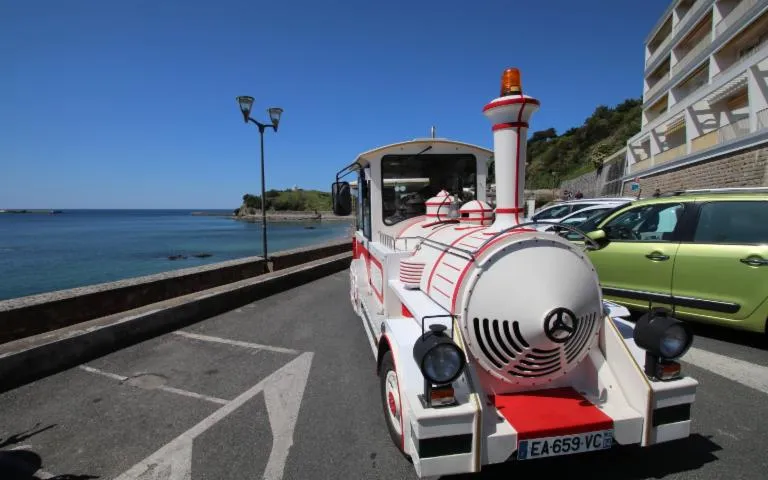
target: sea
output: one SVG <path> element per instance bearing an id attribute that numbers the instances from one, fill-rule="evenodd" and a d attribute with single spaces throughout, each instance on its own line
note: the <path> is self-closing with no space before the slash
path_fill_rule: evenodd
<path id="1" fill-rule="evenodd" d="M 226 216 L 231 210 L 64 210 L 57 214 L 33 213 L 0 213 L 0 300 L 113 281 L 262 254 L 262 227 L 260 222 L 239 221 Z M 350 237 L 350 221 L 268 222 L 267 227 L 269 253 Z M 209 254 L 204 258 L 196 258 L 200 254 Z M 169 260 L 173 256 L 187 257 Z M 203 211 L 208 215 L 192 214 Z"/>

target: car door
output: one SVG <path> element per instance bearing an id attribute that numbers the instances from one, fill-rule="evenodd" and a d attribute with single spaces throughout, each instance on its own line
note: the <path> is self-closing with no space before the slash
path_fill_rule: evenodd
<path id="1" fill-rule="evenodd" d="M 612 215 L 600 226 L 606 232 L 607 245 L 600 249 L 589 251 L 588 255 L 594 264 L 605 296 L 619 303 L 639 308 L 647 308 L 651 305 L 669 307 L 671 298 L 671 288 L 673 267 L 678 246 L 679 221 L 686 208 L 684 202 L 657 203 L 635 206 Z"/>
<path id="2" fill-rule="evenodd" d="M 677 312 L 707 322 L 726 324 L 748 320 L 755 323 L 757 331 L 764 329 L 764 315 L 754 319 L 750 318 L 768 298 L 768 201 L 761 199 L 749 200 L 709 200 L 699 204 L 697 219 L 690 239 L 681 243 L 676 258 L 673 274 L 672 291 Z"/>

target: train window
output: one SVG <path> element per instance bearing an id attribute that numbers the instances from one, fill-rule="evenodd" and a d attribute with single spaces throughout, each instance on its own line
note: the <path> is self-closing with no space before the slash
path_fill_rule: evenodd
<path id="1" fill-rule="evenodd" d="M 418 156 L 408 155 L 385 155 L 381 161 L 382 181 L 382 206 L 383 222 L 388 226 L 426 213 L 426 201 L 441 191 L 445 190 L 458 197 L 461 204 L 476 199 L 477 183 L 476 156 L 469 154 L 423 154 Z"/>

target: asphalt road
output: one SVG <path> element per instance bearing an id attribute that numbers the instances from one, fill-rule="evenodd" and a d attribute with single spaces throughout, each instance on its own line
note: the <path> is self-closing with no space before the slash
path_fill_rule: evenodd
<path id="1" fill-rule="evenodd" d="M 411 464 L 391 445 L 381 410 L 373 359 L 362 328 L 349 307 L 347 275 L 342 272 L 164 336 L 128 348 L 0 395 L 0 479 L 83 479 L 154 480 L 200 479 L 416 479 Z M 482 474 L 453 477 L 464 479 L 509 478 L 520 475 L 561 474 L 563 467 L 580 478 L 641 479 L 764 479 L 768 477 L 768 424 L 765 419 L 768 390 L 768 350 L 749 345 L 748 338 L 720 331 L 700 329 L 691 360 L 685 367 L 701 383 L 694 411 L 694 433 L 689 439 L 648 448 L 618 448 L 611 451 L 489 467 Z"/>

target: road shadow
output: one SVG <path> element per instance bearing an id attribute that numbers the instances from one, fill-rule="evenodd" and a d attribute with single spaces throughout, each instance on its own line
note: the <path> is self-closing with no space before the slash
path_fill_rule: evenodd
<path id="1" fill-rule="evenodd" d="M 38 423 L 29 430 L 11 435 L 5 438 L 0 437 L 0 449 L 9 446 L 17 444 L 23 442 L 32 437 L 42 432 L 55 427 L 57 424 L 52 424 L 42 428 L 37 428 L 41 425 Z"/>
<path id="2" fill-rule="evenodd" d="M 57 424 L 52 424 L 41 428 L 39 422 L 31 428 L 25 431 L 14 434 L 4 438 L 0 437 L 0 479 L 5 480 L 40 480 L 44 479 L 51 480 L 92 480 L 100 477 L 89 475 L 77 475 L 69 474 L 52 476 L 47 474 L 43 475 L 39 472 L 43 464 L 41 456 L 19 444 L 38 434 L 57 426 Z M 12 447 L 8 450 L 1 450 L 7 447 Z"/>
<path id="3" fill-rule="evenodd" d="M 68 474 L 51 476 L 47 474 L 43 474 L 39 471 L 42 465 L 42 459 L 38 454 L 29 450 L 6 450 L 0 452 L 0 477 L 4 480 L 87 480 L 98 479 L 98 476 Z"/>
<path id="4" fill-rule="evenodd" d="M 719 460 L 713 453 L 723 449 L 709 439 L 712 437 L 694 434 L 687 438 L 644 448 L 636 446 L 623 447 L 619 446 L 605 452 L 598 452 L 499 464 L 485 467 L 481 473 L 449 476 L 442 476 L 440 480 L 482 480 L 520 478 L 528 477 L 535 478 L 574 476 L 579 476 L 578 472 L 588 472 L 586 476 L 592 480 L 624 480 L 659 479 L 667 476 L 699 469 L 706 464 Z"/>

